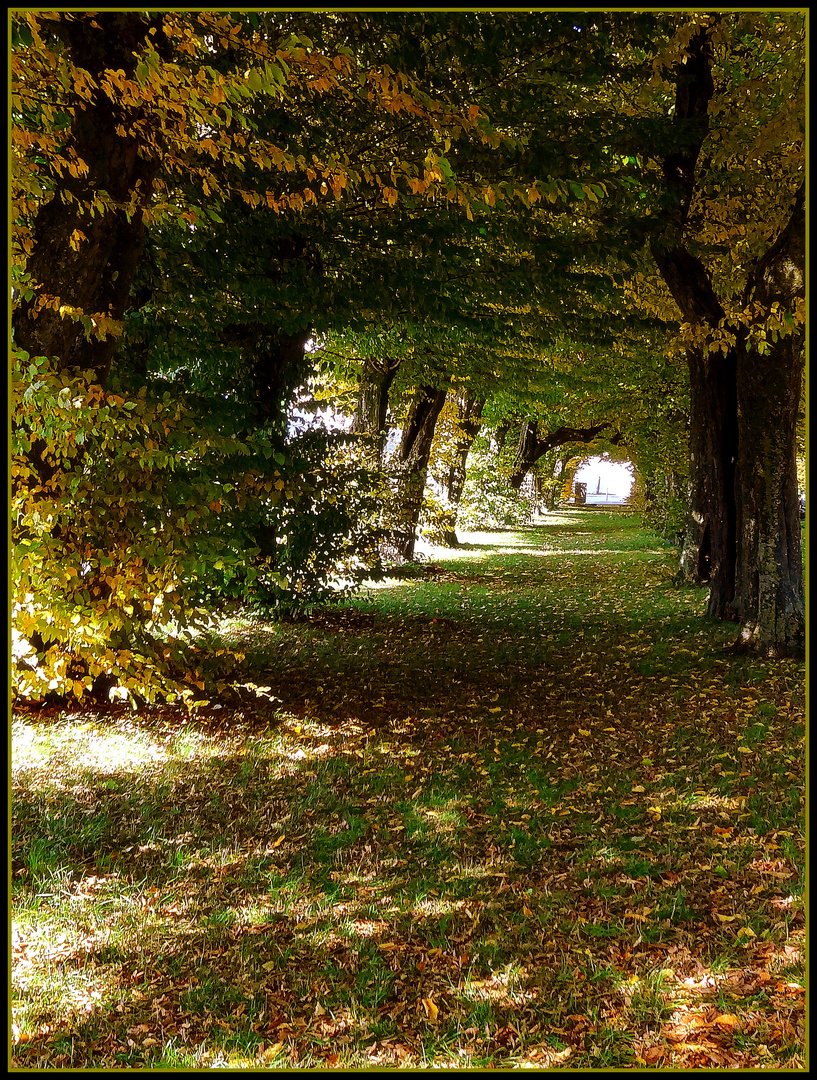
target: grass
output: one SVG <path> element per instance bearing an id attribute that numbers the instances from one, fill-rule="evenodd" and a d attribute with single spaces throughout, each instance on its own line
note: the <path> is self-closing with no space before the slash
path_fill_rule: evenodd
<path id="1" fill-rule="evenodd" d="M 803 1068 L 803 784 L 804 667 L 796 661 L 759 662 L 724 652 L 734 630 L 702 619 L 706 594 L 670 584 L 673 553 L 625 513 L 571 511 L 522 531 L 471 535 L 459 550 L 427 549 L 426 558 L 345 604 L 298 623 L 269 624 L 236 615 L 224 628 L 249 658 L 236 693 L 190 716 L 170 710 L 19 710 L 13 716 L 13 1057 L 15 1068 L 714 1068 Z"/>

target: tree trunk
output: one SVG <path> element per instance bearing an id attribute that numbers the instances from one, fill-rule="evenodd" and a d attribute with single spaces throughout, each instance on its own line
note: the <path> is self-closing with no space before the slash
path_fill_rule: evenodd
<path id="1" fill-rule="evenodd" d="M 733 617 L 731 605 L 734 593 L 736 550 L 735 473 L 738 449 L 736 379 L 736 347 L 725 352 L 709 352 L 693 346 L 687 352 L 690 386 L 689 492 L 687 518 L 678 575 L 680 582 L 709 585 L 708 614 L 721 619 Z M 668 251 L 654 248 L 653 257 L 685 320 L 695 325 L 703 324 L 715 330 L 725 313 L 714 291 L 708 274 L 702 263 L 683 248 L 675 247 Z"/>
<path id="2" fill-rule="evenodd" d="M 802 383 L 805 330 L 800 326 L 776 340 L 764 354 L 747 342 L 737 355 L 737 400 L 739 436 L 737 503 L 738 554 L 733 611 L 741 626 L 737 647 L 769 656 L 803 656 L 805 651 L 805 603 L 796 465 L 796 429 Z M 774 302 L 789 312 L 805 294 L 805 220 L 804 189 L 801 185 L 789 223 L 757 267 L 747 292 L 762 321 Z"/>
<path id="3" fill-rule="evenodd" d="M 367 437 L 366 457 L 372 467 L 380 468 L 385 444 L 389 392 L 396 376 L 400 361 L 388 358 L 381 361 L 365 360 L 360 380 L 357 409 L 353 424 L 352 431 Z"/>
<path id="4" fill-rule="evenodd" d="M 688 512 L 679 570 L 679 582 L 709 585 L 708 614 L 717 618 L 731 618 L 731 603 L 734 591 L 736 552 L 735 470 L 737 455 L 736 390 L 735 386 L 736 370 L 734 350 L 727 354 L 705 354 L 700 350 L 690 350 L 687 356 L 690 378 L 690 466 Z"/>
<path id="5" fill-rule="evenodd" d="M 534 464 L 551 449 L 569 443 L 590 443 L 604 430 L 609 427 L 609 423 L 605 422 L 582 429 L 561 427 L 550 433 L 541 440 L 538 436 L 538 421 L 528 419 L 523 423 L 515 462 L 510 481 L 511 486 L 516 489 L 520 487 L 525 477 Z M 617 435 L 609 441 L 614 442 L 621 441 Z"/>
<path id="6" fill-rule="evenodd" d="M 508 434 L 513 426 L 512 421 L 508 420 L 502 420 L 493 431 L 490 440 L 490 446 L 493 453 L 497 455 L 501 453 L 505 445 Z"/>
<path id="7" fill-rule="evenodd" d="M 26 265 L 35 291 L 32 300 L 20 299 L 11 318 L 16 346 L 34 355 L 56 358 L 61 369 L 93 370 L 95 380 L 104 385 L 116 347 L 115 337 L 87 336 L 82 323 L 42 305 L 43 300 L 59 299 L 59 306 L 73 309 L 87 317 L 101 316 L 118 321 L 123 317 L 145 234 L 141 211 L 149 202 L 160 163 L 156 154 L 148 152 L 137 131 L 144 117 L 110 99 L 99 89 L 89 102 L 76 98 L 68 146 L 88 169 L 84 175 L 54 174 L 55 195 L 38 209 L 33 225 L 33 248 Z M 75 67 L 88 71 L 96 82 L 104 70 L 122 69 L 130 79 L 135 71 L 136 59 L 151 27 L 156 31 L 150 47 L 163 49 L 162 16 L 147 18 L 135 12 L 114 13 L 104 12 L 95 14 L 96 28 L 88 18 L 59 18 L 48 24 L 65 42 Z M 115 208 L 91 215 L 89 208 L 100 192 L 129 210 Z"/>
<path id="8" fill-rule="evenodd" d="M 481 417 L 485 404 L 485 399 L 474 399 L 468 394 L 456 398 L 456 409 L 454 449 L 454 458 L 449 468 L 446 486 L 446 499 L 450 516 L 443 534 L 443 545 L 450 547 L 458 547 L 456 525 L 459 507 L 466 479 L 467 461 L 471 448 L 482 425 Z"/>
<path id="9" fill-rule="evenodd" d="M 423 387 L 407 418 L 398 454 L 402 469 L 399 481 L 395 512 L 396 519 L 393 531 L 393 543 L 399 556 L 405 560 L 413 559 L 416 540 L 416 530 L 422 506 L 429 461 L 436 423 L 445 403 L 446 391 L 429 387 Z"/>

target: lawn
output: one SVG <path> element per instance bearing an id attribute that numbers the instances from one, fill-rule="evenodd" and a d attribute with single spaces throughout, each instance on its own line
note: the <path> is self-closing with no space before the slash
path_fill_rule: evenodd
<path id="1" fill-rule="evenodd" d="M 233 694 L 192 713 L 168 709 L 15 709 L 13 714 L 12 937 L 13 1067 L 20 1068 L 562 1068 L 566 1069 L 681 1068 L 799 1069 L 804 1067 L 804 664 L 794 661 L 761 662 L 730 653 L 734 627 L 704 620 L 705 591 L 673 586 L 674 551 L 621 510 L 555 512 L 525 530 L 465 535 L 460 550 L 426 549 L 420 562 L 364 589 L 355 599 L 296 622 L 271 623 L 235 610 L 225 614 L 221 631 L 245 656 Z"/>

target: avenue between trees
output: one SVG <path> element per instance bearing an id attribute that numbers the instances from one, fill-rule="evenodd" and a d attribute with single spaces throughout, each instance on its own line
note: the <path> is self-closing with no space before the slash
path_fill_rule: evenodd
<path id="1" fill-rule="evenodd" d="M 708 588 L 707 616 L 734 624 L 734 648 L 767 657 L 803 656 L 806 625 L 797 462 L 804 456 L 805 236 L 805 11 L 655 12 L 48 12 L 12 11 L 12 576 L 15 692 L 23 698 L 117 696 L 135 701 L 204 701 L 230 672 L 230 651 L 204 656 L 195 643 L 211 612 L 230 599 L 280 616 L 311 609 L 412 558 L 420 532 L 454 547 L 462 508 L 487 519 L 498 499 L 518 508 L 522 485 L 549 507 L 567 494 L 580 461 L 593 453 L 633 463 L 639 505 L 649 524 L 679 544 L 678 582 Z"/>

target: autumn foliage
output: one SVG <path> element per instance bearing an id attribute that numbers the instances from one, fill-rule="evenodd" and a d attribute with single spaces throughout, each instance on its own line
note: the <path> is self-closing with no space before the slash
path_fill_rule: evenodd
<path id="1" fill-rule="evenodd" d="M 710 588 L 710 614 L 737 622 L 744 647 L 779 655 L 802 651 L 804 616 L 795 462 L 803 431 L 800 401 L 804 325 L 803 22 L 797 13 L 549 15 L 545 20 L 522 13 L 56 12 L 12 12 L 13 562 L 16 689 L 27 696 L 118 692 L 143 701 L 161 694 L 191 700 L 215 684 L 185 643 L 218 596 L 251 598 L 279 611 L 316 602 L 378 568 L 384 532 L 410 557 L 419 523 L 434 516 L 426 494 L 438 410 L 426 426 L 429 447 L 406 446 L 396 487 L 413 496 L 389 502 L 382 458 L 384 424 L 410 426 L 418 397 L 476 402 L 485 430 L 538 430 L 547 452 L 515 469 L 563 470 L 579 447 L 626 453 L 637 469 L 646 507 L 684 540 L 680 576 Z M 292 439 L 293 413 L 323 403 L 340 414 L 356 395 L 358 455 L 343 440 Z M 463 443 L 439 524 L 451 538 L 470 447 Z"/>

